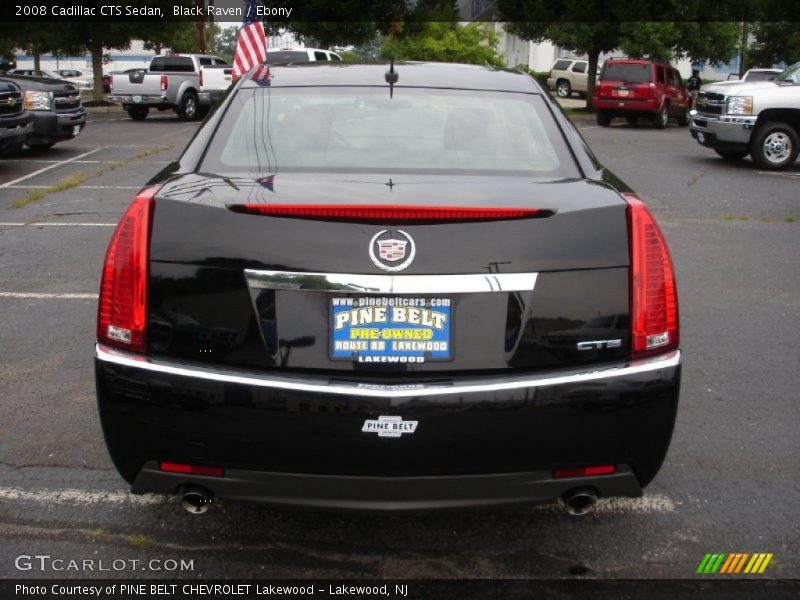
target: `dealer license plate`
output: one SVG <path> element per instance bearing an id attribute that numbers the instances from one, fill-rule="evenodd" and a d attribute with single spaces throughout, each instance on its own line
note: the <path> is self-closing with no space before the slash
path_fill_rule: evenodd
<path id="1" fill-rule="evenodd" d="M 379 297 L 366 296 L 362 297 L 335 297 L 330 300 L 330 357 L 335 360 L 345 360 L 363 363 L 422 363 L 430 361 L 446 361 L 452 359 L 452 299 L 443 298 Z"/>
<path id="2" fill-rule="evenodd" d="M 73 137 L 74 137 L 78 136 L 81 130 L 81 127 L 78 125 L 74 126 L 73 127 Z"/>
<path id="3" fill-rule="evenodd" d="M 630 91 L 625 89 L 621 89 L 617 91 L 619 97 L 627 97 L 630 95 Z"/>

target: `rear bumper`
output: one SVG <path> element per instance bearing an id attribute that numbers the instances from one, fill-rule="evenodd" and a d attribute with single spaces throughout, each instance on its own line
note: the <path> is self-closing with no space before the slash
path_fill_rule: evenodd
<path id="1" fill-rule="evenodd" d="M 601 496 L 635 495 L 656 475 L 668 448 L 677 409 L 681 359 L 678 351 L 647 360 L 588 369 L 508 376 L 428 378 L 392 383 L 348 380 L 343 376 L 300 376 L 207 367 L 132 355 L 97 346 L 96 371 L 99 409 L 108 448 L 117 468 L 136 492 L 174 493 L 184 485 L 200 485 L 225 498 L 322 507 L 385 510 L 400 510 L 550 501 L 575 487 L 595 487 Z M 414 434 L 386 438 L 362 431 L 365 421 L 389 415 L 418 423 Z M 157 471 L 157 461 L 222 466 L 226 477 L 202 477 Z M 551 479 L 551 469 L 617 464 L 615 475 L 574 479 Z"/>
<path id="2" fill-rule="evenodd" d="M 602 497 L 626 496 L 639 497 L 642 493 L 637 477 L 628 466 L 622 466 L 611 476 L 553 479 L 550 471 L 542 471 L 480 475 L 423 477 L 372 477 L 295 474 L 228 469 L 222 477 L 188 476 L 160 471 L 156 462 L 148 462 L 139 473 L 132 487 L 133 494 L 148 492 L 174 494 L 189 487 L 201 487 L 210 491 L 213 496 L 230 500 L 315 508 L 376 511 L 416 511 L 550 502 L 577 488 L 592 488 Z"/>
<path id="3" fill-rule="evenodd" d="M 200 104 L 204 106 L 208 105 L 212 105 L 222 98 L 226 92 L 222 90 L 216 90 L 214 91 L 204 91 L 198 93 L 198 100 Z"/>
<path id="4" fill-rule="evenodd" d="M 637 101 L 620 99 L 598 98 L 593 98 L 592 103 L 593 108 L 612 112 L 617 112 L 621 114 L 630 113 L 658 113 L 660 106 L 653 100 Z"/>

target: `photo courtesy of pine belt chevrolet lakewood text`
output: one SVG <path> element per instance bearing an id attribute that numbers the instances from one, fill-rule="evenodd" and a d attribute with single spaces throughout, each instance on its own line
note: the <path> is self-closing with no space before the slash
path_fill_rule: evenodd
<path id="1" fill-rule="evenodd" d="M 100 418 L 113 463 L 135 493 L 181 494 L 188 511 L 204 513 L 213 499 L 326 508 L 395 511 L 563 501 L 571 514 L 587 513 L 599 497 L 639 496 L 656 475 L 668 450 L 678 403 L 681 364 L 677 295 L 673 267 L 664 237 L 642 199 L 599 163 L 548 93 L 530 76 L 516 71 L 455 64 L 410 63 L 363 65 L 329 62 L 258 65 L 244 75 L 215 107 L 179 159 L 162 170 L 133 200 L 110 239 L 103 269 L 97 321 L 96 380 Z"/>

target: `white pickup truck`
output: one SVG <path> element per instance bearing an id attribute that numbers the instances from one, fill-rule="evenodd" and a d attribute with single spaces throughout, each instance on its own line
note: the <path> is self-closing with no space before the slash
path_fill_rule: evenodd
<path id="1" fill-rule="evenodd" d="M 193 54 L 180 54 L 176 55 L 160 55 L 153 58 L 147 70 L 137 70 L 126 74 L 114 76 L 112 82 L 112 93 L 109 99 L 113 102 L 121 103 L 132 119 L 141 120 L 148 116 L 150 109 L 156 109 L 160 111 L 173 110 L 184 120 L 195 120 L 200 118 L 208 109 L 212 103 L 210 86 L 201 95 L 201 68 L 214 66 L 227 67 L 227 62 L 216 56 Z"/>
<path id="2" fill-rule="evenodd" d="M 703 146 L 711 148 L 724 158 L 730 160 L 742 159 L 749 154 L 756 165 L 762 169 L 781 170 L 793 164 L 797 158 L 800 147 L 800 63 L 795 63 L 770 81 L 710 84 L 702 87 L 698 94 L 695 110 L 691 111 L 690 130 L 694 139 Z"/>

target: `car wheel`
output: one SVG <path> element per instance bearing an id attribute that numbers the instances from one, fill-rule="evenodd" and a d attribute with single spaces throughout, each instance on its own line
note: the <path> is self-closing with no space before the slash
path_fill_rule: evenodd
<path id="1" fill-rule="evenodd" d="M 149 107 L 133 107 L 127 110 L 130 117 L 135 120 L 144 120 L 148 116 L 149 112 Z"/>
<path id="2" fill-rule="evenodd" d="M 669 105 L 665 102 L 658 114 L 654 118 L 654 127 L 657 129 L 662 129 L 666 128 L 669 118 Z"/>
<path id="3" fill-rule="evenodd" d="M 200 116 L 200 109 L 198 97 L 194 92 L 186 92 L 181 100 L 181 101 L 178 113 L 181 119 L 188 121 L 197 120 Z"/>
<path id="4" fill-rule="evenodd" d="M 743 159 L 748 153 L 746 150 L 742 151 L 732 150 L 723 150 L 715 149 L 715 152 L 721 157 L 726 160 L 734 161 Z"/>
<path id="5" fill-rule="evenodd" d="M 56 142 L 26 142 L 26 144 L 29 148 L 37 150 L 41 150 L 48 149 L 55 145 Z"/>
<path id="6" fill-rule="evenodd" d="M 570 81 L 561 79 L 557 81 L 556 86 L 556 92 L 559 97 L 563 98 L 567 98 L 571 96 L 572 92 Z"/>
<path id="7" fill-rule="evenodd" d="M 596 118 L 598 125 L 605 127 L 610 125 L 612 118 L 611 114 L 607 111 L 603 110 L 598 110 L 596 114 Z"/>
<path id="8" fill-rule="evenodd" d="M 677 118 L 678 124 L 682 127 L 688 126 L 690 121 L 689 108 L 687 107 L 681 112 Z"/>
<path id="9" fill-rule="evenodd" d="M 638 122 L 638 116 L 627 116 L 626 118 L 626 122 L 630 125 L 636 125 Z"/>
<path id="10" fill-rule="evenodd" d="M 751 157 L 760 168 L 771 170 L 781 170 L 793 163 L 798 155 L 798 134 L 791 125 L 781 122 L 768 122 L 758 128 L 751 143 Z"/>

